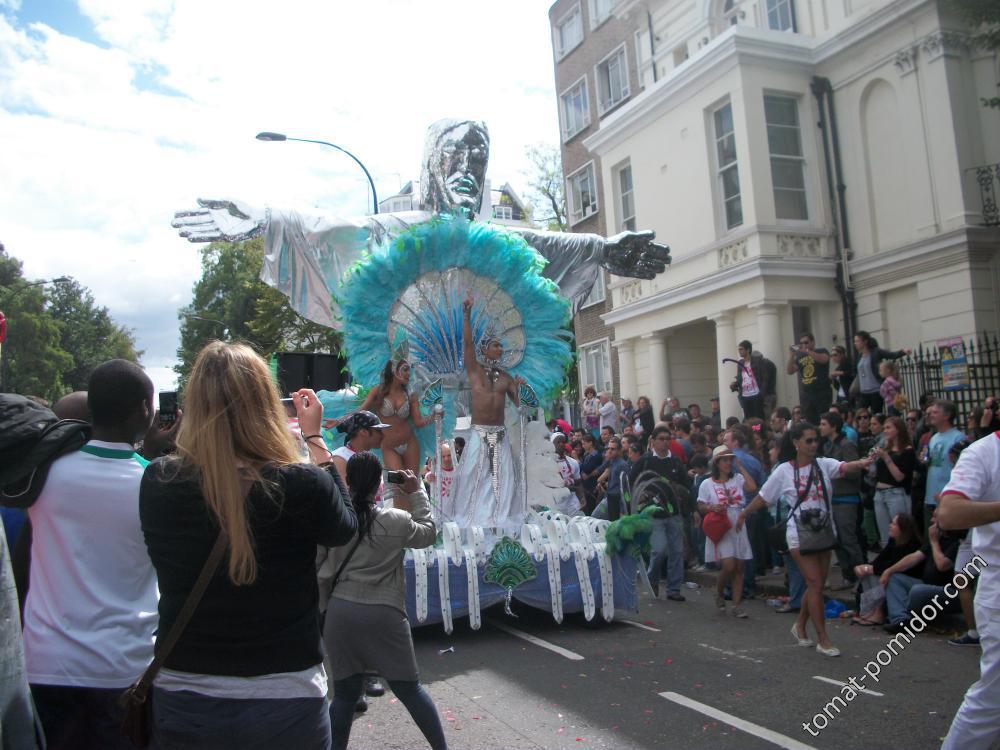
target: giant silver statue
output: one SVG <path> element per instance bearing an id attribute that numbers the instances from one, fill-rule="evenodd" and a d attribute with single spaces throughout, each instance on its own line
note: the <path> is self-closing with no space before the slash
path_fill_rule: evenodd
<path id="1" fill-rule="evenodd" d="M 172 225 L 191 242 L 240 241 L 264 234 L 266 251 L 261 279 L 286 295 L 296 312 L 320 324 L 340 329 L 337 304 L 332 298 L 346 270 L 367 251 L 391 239 L 416 223 L 426 221 L 439 213 L 463 210 L 474 216 L 480 211 L 489 153 L 489 135 L 484 122 L 441 120 L 430 126 L 426 140 L 420 187 L 420 210 L 347 219 L 303 214 L 295 211 L 267 208 L 261 211 L 236 200 L 199 200 L 200 209 L 176 212 Z M 623 232 L 607 239 L 595 234 L 550 232 L 513 228 L 549 262 L 542 274 L 556 283 L 575 311 L 588 295 L 602 266 L 615 275 L 651 279 L 670 262 L 669 248 L 653 242 L 654 232 Z"/>

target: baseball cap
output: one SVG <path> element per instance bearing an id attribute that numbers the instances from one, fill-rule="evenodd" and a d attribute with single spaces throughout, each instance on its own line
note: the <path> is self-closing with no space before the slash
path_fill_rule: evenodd
<path id="1" fill-rule="evenodd" d="M 391 426 L 381 422 L 378 416 L 370 411 L 363 410 L 355 413 L 346 419 L 337 426 L 338 431 L 349 434 L 359 429 L 384 429 Z"/>

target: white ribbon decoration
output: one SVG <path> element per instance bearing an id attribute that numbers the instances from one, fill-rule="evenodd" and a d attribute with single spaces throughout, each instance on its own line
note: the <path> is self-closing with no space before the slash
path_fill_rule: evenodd
<path id="1" fill-rule="evenodd" d="M 445 549 L 439 548 L 435 550 L 438 566 L 438 581 L 444 631 L 450 635 L 453 631 L 453 627 L 449 580 L 448 559 L 448 555 Z"/>
<path id="2" fill-rule="evenodd" d="M 428 612 L 428 595 L 427 582 L 428 548 L 407 549 L 405 553 L 406 557 L 414 562 L 416 614 L 418 623 L 422 623 L 426 620 Z"/>
<path id="3" fill-rule="evenodd" d="M 553 615 L 556 622 L 561 624 L 563 620 L 563 611 L 560 564 L 560 555 L 558 550 L 552 542 L 545 542 L 544 547 L 548 560 L 547 565 L 551 596 L 551 606 Z"/>

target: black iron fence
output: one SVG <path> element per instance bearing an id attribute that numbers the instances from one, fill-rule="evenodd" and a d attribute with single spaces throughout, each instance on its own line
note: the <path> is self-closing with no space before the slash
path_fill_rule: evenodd
<path id="1" fill-rule="evenodd" d="M 966 377 L 960 378 L 961 388 L 946 388 L 946 381 L 962 370 L 961 364 L 955 364 L 954 354 L 950 358 L 947 351 L 943 360 L 941 350 L 937 347 L 919 348 L 911 355 L 898 361 L 900 382 L 912 408 L 917 407 L 917 401 L 922 394 L 929 394 L 956 402 L 961 416 L 968 415 L 975 406 L 981 405 L 987 396 L 1000 396 L 1000 339 L 997 334 L 982 333 L 978 336 L 963 340 Z"/>

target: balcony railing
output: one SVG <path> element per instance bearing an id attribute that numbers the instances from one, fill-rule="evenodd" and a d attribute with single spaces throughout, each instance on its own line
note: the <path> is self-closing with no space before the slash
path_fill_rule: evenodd
<path id="1" fill-rule="evenodd" d="M 973 173 L 979 189 L 983 222 L 984 226 L 1000 226 L 1000 181 L 1000 163 L 973 167 L 969 171 Z"/>

